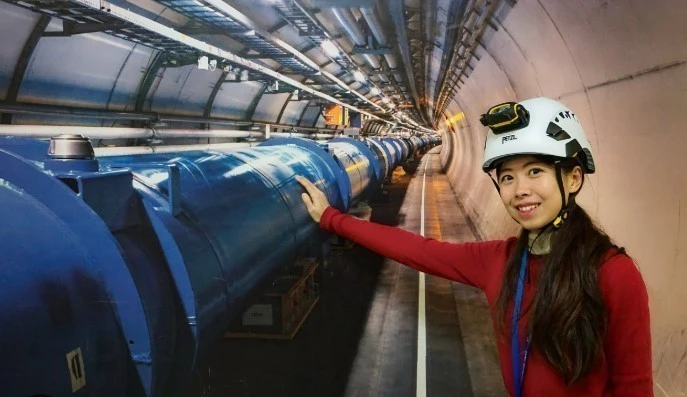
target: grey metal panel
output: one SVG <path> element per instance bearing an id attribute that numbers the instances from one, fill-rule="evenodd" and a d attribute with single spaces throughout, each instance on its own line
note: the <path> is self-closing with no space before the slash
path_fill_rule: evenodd
<path id="1" fill-rule="evenodd" d="M 113 88 L 109 104 L 108 109 L 118 110 L 133 109 L 136 99 L 136 94 L 147 66 L 152 58 L 156 55 L 157 51 L 145 46 L 138 45 L 134 47 L 123 65 L 119 76 Z"/>
<path id="2" fill-rule="evenodd" d="M 216 83 L 213 87 L 211 92 L 206 102 L 204 110 L 203 117 L 209 117 L 211 113 L 212 109 L 214 105 L 214 102 L 222 86 L 226 81 L 227 75 L 228 77 L 228 72 L 224 71 L 221 74 Z"/>
<path id="3" fill-rule="evenodd" d="M 280 123 L 287 124 L 297 124 L 298 119 L 308 102 L 306 99 L 302 101 L 290 101 L 287 105 L 283 113 L 281 118 Z"/>
<path id="4" fill-rule="evenodd" d="M 315 124 L 316 127 L 326 127 L 325 120 L 319 113 L 316 117 L 318 118 L 316 123 Z"/>
<path id="5" fill-rule="evenodd" d="M 12 125 L 56 125 L 60 126 L 65 125 L 94 126 L 119 127 L 127 127 L 131 126 L 131 121 L 127 120 L 105 120 L 98 118 L 90 118 L 79 116 L 68 117 L 33 114 L 14 114 L 12 117 Z"/>
<path id="6" fill-rule="evenodd" d="M 95 106 L 102 107 L 106 104 L 118 74 L 133 45 L 130 43 L 105 34 L 97 33 L 93 34 L 83 34 L 70 37 L 46 37 L 41 40 L 35 50 L 33 58 L 26 73 L 17 101 L 76 106 Z M 51 31 L 55 24 L 54 20 L 47 29 Z"/>
<path id="7" fill-rule="evenodd" d="M 259 82 L 251 81 L 247 82 L 224 83 L 215 99 L 211 114 L 212 117 L 227 118 L 242 118 L 248 109 L 255 96 L 259 95 L 263 84 Z"/>
<path id="8" fill-rule="evenodd" d="M 282 117 L 286 108 L 291 102 L 295 94 L 293 93 L 291 93 L 287 98 L 282 107 L 276 119 L 276 123 L 280 123 L 282 119 Z"/>
<path id="9" fill-rule="evenodd" d="M 260 100 L 261 100 L 268 87 L 269 86 L 264 83 L 259 89 L 257 94 L 253 98 L 242 119 L 249 121 L 253 120 L 253 116 L 258 105 Z"/>
<path id="10" fill-rule="evenodd" d="M 278 94 L 267 94 L 263 95 L 258 105 L 252 118 L 253 120 L 260 121 L 276 122 L 276 119 L 285 101 L 289 95 L 289 93 L 282 93 Z"/>
<path id="11" fill-rule="evenodd" d="M 0 3 L 0 37 L 3 38 L 0 42 L 0 99 L 5 99 L 18 59 L 23 50 L 24 44 L 33 30 L 39 15 L 28 11 L 27 10 L 4 3 Z M 4 38 L 12 38 L 11 41 Z"/>
<path id="12" fill-rule="evenodd" d="M 165 54 L 162 52 L 158 52 L 150 61 L 146 66 L 136 92 L 136 96 L 134 110 L 137 111 L 149 110 L 151 106 L 151 102 L 154 91 L 153 86 L 157 87 L 163 76 L 163 72 L 161 73 L 165 64 Z"/>
<path id="13" fill-rule="evenodd" d="M 320 115 L 319 114 L 320 110 L 320 106 L 312 106 L 305 110 L 300 125 L 307 126 L 312 126 L 315 121 L 315 118 Z"/>
<path id="14" fill-rule="evenodd" d="M 29 63 L 33 57 L 33 53 L 46 29 L 51 20 L 51 17 L 47 15 L 42 15 L 36 23 L 29 37 L 26 41 L 18 62 L 17 63 L 14 71 L 13 76 L 6 94 L 6 101 L 11 102 L 16 102 L 19 90 Z M 12 124 L 12 114 L 3 114 L 0 118 L 0 124 Z"/>
<path id="15" fill-rule="evenodd" d="M 185 114 L 202 115 L 208 98 L 222 71 L 218 69 L 213 72 L 205 70 L 199 70 L 195 64 L 177 68 L 167 68 L 164 72 L 163 77 L 153 95 L 151 103 L 151 110 L 160 112 Z"/>

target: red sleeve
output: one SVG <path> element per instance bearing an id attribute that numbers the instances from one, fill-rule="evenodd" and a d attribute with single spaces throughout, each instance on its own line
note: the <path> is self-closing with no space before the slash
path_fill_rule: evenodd
<path id="1" fill-rule="evenodd" d="M 507 247 L 507 241 L 499 241 L 464 243 L 457 244 L 439 241 L 412 233 L 399 228 L 382 225 L 359 219 L 342 213 L 329 206 L 322 215 L 320 222 L 321 228 L 337 234 L 386 257 L 422 272 L 471 285 L 483 289 L 492 273 L 496 272 L 495 265 L 499 260 L 505 263 L 505 254 Z"/>
<path id="2" fill-rule="evenodd" d="M 620 397 L 653 397 L 652 360 L 649 308 L 646 287 L 641 275 L 634 262 L 627 255 L 616 255 L 603 265 L 600 271 L 599 281 L 608 312 L 608 328 L 604 348 L 609 370 L 609 382 L 607 390 L 609 396 Z"/>

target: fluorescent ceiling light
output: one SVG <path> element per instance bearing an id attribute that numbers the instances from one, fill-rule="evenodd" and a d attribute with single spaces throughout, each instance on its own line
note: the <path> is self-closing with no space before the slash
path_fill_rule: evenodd
<path id="1" fill-rule="evenodd" d="M 339 51 L 336 45 L 330 40 L 324 40 L 320 45 L 324 52 L 330 57 L 331 57 L 335 58 L 339 56 Z"/>
<path id="2" fill-rule="evenodd" d="M 361 71 L 357 70 L 353 72 L 353 75 L 356 80 L 360 82 L 364 82 L 366 81 L 366 77 L 365 76 Z"/>

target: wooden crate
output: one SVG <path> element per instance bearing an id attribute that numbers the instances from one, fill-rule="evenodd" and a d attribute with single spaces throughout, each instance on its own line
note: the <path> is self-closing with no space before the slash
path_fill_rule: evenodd
<path id="1" fill-rule="evenodd" d="M 235 321 L 224 337 L 233 338 L 292 339 L 317 303 L 319 299 L 319 285 L 316 279 L 316 271 L 319 265 L 314 259 L 304 259 L 298 261 L 293 267 L 274 281 L 270 288 Z"/>

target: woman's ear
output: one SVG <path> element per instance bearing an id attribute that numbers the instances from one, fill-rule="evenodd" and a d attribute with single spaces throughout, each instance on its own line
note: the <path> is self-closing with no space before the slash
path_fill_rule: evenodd
<path id="1" fill-rule="evenodd" d="M 580 166 L 575 166 L 572 170 L 567 176 L 567 185 L 569 193 L 573 194 L 578 193 L 581 188 L 583 180 L 583 174 L 582 170 Z"/>

